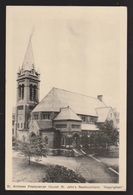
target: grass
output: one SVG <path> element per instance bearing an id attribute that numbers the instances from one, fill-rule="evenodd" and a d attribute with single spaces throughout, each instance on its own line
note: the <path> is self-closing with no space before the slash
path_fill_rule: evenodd
<path id="1" fill-rule="evenodd" d="M 112 168 L 116 171 L 119 172 L 119 158 L 116 157 L 116 155 L 109 155 L 109 157 L 103 157 L 99 155 L 94 155 L 97 159 L 101 160 L 105 165 Z"/>
<path id="2" fill-rule="evenodd" d="M 117 175 L 110 171 L 106 165 L 102 163 L 100 163 L 89 157 L 83 157 L 85 158 L 81 158 L 80 161 L 81 168 L 80 169 L 81 173 L 86 179 L 89 183 L 118 183 L 118 175 Z"/>
<path id="3" fill-rule="evenodd" d="M 46 158 L 42 158 L 42 162 L 38 163 L 32 161 L 30 166 L 29 164 L 28 166 L 28 162 L 26 159 L 18 157 L 13 157 L 13 181 L 16 182 L 42 182 L 42 178 L 46 177 L 46 172 L 50 165 L 54 166 L 54 165 L 58 164 L 58 165 L 67 167 L 77 172 L 83 176 L 87 181 L 89 183 L 117 183 L 118 181 L 118 176 L 109 170 L 104 164 L 97 162 L 93 159 L 89 157 L 75 158 L 58 156 L 60 157 L 54 156 L 50 156 Z M 114 164 L 113 160 L 112 162 L 112 166 Z"/>
<path id="4" fill-rule="evenodd" d="M 42 182 L 42 178 L 45 177 L 45 173 L 48 166 L 43 165 L 38 163 L 32 162 L 31 161 L 31 165 L 28 165 L 28 163 L 27 159 L 25 159 L 14 157 L 13 160 L 13 182 Z"/>

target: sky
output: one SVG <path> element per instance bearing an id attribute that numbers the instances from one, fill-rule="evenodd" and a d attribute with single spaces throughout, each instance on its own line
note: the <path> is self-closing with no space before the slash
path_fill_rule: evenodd
<path id="1" fill-rule="evenodd" d="M 10 90 L 12 90 L 12 106 L 16 106 L 16 88 L 17 84 L 16 81 L 18 68 L 22 66 L 29 39 L 32 33 L 32 45 L 34 56 L 35 66 L 40 72 L 40 77 L 41 81 L 40 86 L 40 100 L 54 87 L 55 87 L 75 92 L 93 97 L 97 97 L 97 95 L 103 95 L 103 100 L 107 106 L 111 106 L 119 110 L 120 106 L 121 86 L 121 73 L 122 59 L 125 50 L 121 49 L 125 42 L 125 35 L 122 33 L 125 31 L 124 24 L 125 12 L 122 8 L 114 7 L 51 7 L 43 6 L 37 7 L 23 6 L 9 7 L 7 9 L 7 20 L 6 25 L 7 45 L 6 58 L 7 72 L 6 81 L 10 86 Z"/>

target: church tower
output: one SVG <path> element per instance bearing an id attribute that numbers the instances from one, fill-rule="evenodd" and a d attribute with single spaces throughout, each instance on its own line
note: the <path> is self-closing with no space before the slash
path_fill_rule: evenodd
<path id="1" fill-rule="evenodd" d="M 19 69 L 17 73 L 17 96 L 16 115 L 15 125 L 16 127 L 16 135 L 19 139 L 23 139 L 25 138 L 28 131 L 30 118 L 30 113 L 39 102 L 39 91 L 40 75 L 38 71 L 36 71 L 35 66 L 34 60 L 32 47 L 31 38 L 30 38 L 22 66 Z"/>

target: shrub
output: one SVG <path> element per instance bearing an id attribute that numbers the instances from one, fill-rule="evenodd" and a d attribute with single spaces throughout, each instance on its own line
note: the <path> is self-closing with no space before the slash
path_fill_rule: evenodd
<path id="1" fill-rule="evenodd" d="M 60 155 L 70 157 L 74 156 L 74 153 L 72 149 L 68 150 L 70 149 L 60 149 Z"/>
<path id="2" fill-rule="evenodd" d="M 58 156 L 60 152 L 59 151 L 58 149 L 54 149 L 53 151 L 52 149 L 52 153 L 54 156 Z"/>
<path id="3" fill-rule="evenodd" d="M 74 150 L 66 150 L 65 152 L 65 156 L 70 157 L 74 156 L 73 151 Z"/>
<path id="4" fill-rule="evenodd" d="M 13 147 L 17 145 L 16 142 L 16 137 L 14 136 L 12 136 L 12 145 Z"/>
<path id="5" fill-rule="evenodd" d="M 45 178 L 43 178 L 43 182 L 47 182 L 60 183 L 84 183 L 86 182 L 85 177 L 84 179 L 81 175 L 77 174 L 72 170 L 65 168 L 67 167 L 57 165 L 53 166 L 51 164 L 51 167 L 50 165 L 48 169 L 47 169 Z"/>

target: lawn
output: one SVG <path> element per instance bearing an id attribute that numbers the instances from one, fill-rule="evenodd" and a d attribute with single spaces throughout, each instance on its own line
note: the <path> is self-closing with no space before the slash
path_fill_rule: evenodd
<path id="1" fill-rule="evenodd" d="M 118 173 L 119 171 L 119 150 L 117 149 L 111 149 L 108 155 L 109 156 L 103 157 L 105 156 L 96 155 L 92 155 L 98 159 L 102 162 L 109 167 L 110 167 L 117 171 Z"/>
<path id="2" fill-rule="evenodd" d="M 13 182 L 42 182 L 42 178 L 45 177 L 45 172 L 47 168 L 47 166 L 45 165 L 40 164 L 35 162 L 31 162 L 31 165 L 28 165 L 28 163 L 27 159 L 17 158 L 19 157 L 13 157 Z"/>
<path id="3" fill-rule="evenodd" d="M 89 157 L 76 158 L 60 156 L 49 156 L 46 158 L 42 158 L 42 160 L 38 163 L 31 161 L 31 165 L 28 165 L 28 161 L 26 159 L 19 157 L 15 157 L 14 155 L 13 160 L 13 181 L 16 182 L 42 182 L 42 178 L 44 178 L 46 174 L 46 171 L 50 164 L 51 165 L 57 165 L 64 166 L 75 171 L 80 174 L 86 179 L 88 183 L 117 183 L 118 181 L 118 176 L 110 171 L 104 164 L 97 162 L 93 159 Z"/>
<path id="4" fill-rule="evenodd" d="M 86 178 L 89 183 L 118 183 L 118 179 L 119 181 L 118 175 L 115 174 L 108 169 L 108 166 L 107 166 L 102 163 L 96 161 L 88 156 L 89 157 L 85 157 L 80 159 L 79 158 L 80 168 L 79 170 L 82 175 Z"/>

